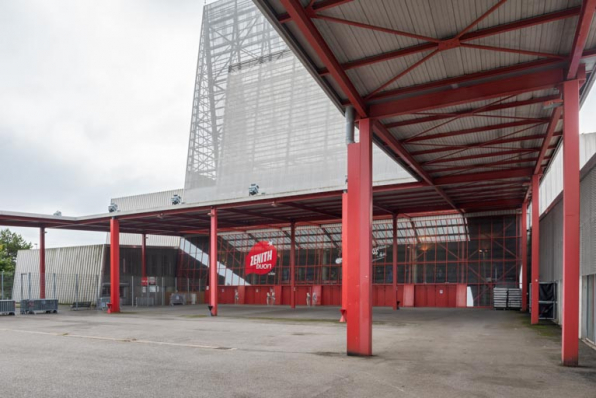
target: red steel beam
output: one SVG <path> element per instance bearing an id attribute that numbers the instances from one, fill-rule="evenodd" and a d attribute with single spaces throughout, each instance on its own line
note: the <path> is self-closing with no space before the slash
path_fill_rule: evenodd
<path id="1" fill-rule="evenodd" d="M 471 109 L 454 113 L 441 114 L 437 114 L 421 118 L 417 118 L 385 124 L 386 127 L 390 129 L 396 127 L 408 126 L 407 125 L 424 123 L 451 118 L 455 116 L 472 117 L 484 116 L 485 115 L 475 113 L 479 109 Z M 526 100 L 510 102 L 504 102 L 495 104 L 481 108 L 481 112 L 485 113 L 488 112 L 525 106 L 552 101 L 561 97 L 557 94 L 548 96 L 536 97 Z"/>
<path id="2" fill-rule="evenodd" d="M 435 159 L 422 163 L 423 166 L 428 166 L 436 164 L 457 162 L 467 160 L 489 158 L 497 156 L 503 156 L 521 154 L 530 154 L 534 152 L 539 152 L 541 148 L 517 148 L 515 149 L 505 150 L 501 150 L 493 152 L 455 157 L 444 157 Z M 477 165 L 473 165 L 474 167 L 479 166 Z"/>
<path id="3" fill-rule="evenodd" d="M 141 244 L 141 266 L 142 270 L 141 271 L 142 277 L 144 280 L 147 276 L 146 269 L 146 244 L 147 236 L 144 232 L 141 236 L 142 241 Z"/>
<path id="4" fill-rule="evenodd" d="M 417 34 L 384 27 L 357 22 L 329 16 L 321 15 L 316 15 L 312 17 L 319 19 L 327 21 L 337 23 L 369 30 L 378 31 L 384 33 L 392 34 L 396 35 L 415 39 L 428 42 L 437 43 L 441 42 L 443 40 Z"/>
<path id="5" fill-rule="evenodd" d="M 582 55 L 592 22 L 596 6 L 596 0 L 584 0 L 582 4 L 571 52 L 569 66 L 567 73 L 567 79 L 572 79 L 576 78 Z"/>
<path id="6" fill-rule="evenodd" d="M 443 197 L 447 203 L 457 210 L 457 207 L 440 187 L 435 186 L 431 176 L 422 167 L 392 135 L 379 121 L 375 121 L 374 125 L 377 137 L 381 139 L 385 144 L 388 147 L 396 154 L 421 178 L 435 189 L 437 193 Z"/>
<path id="7" fill-rule="evenodd" d="M 393 310 L 398 310 L 397 299 L 398 296 L 397 291 L 397 263 L 398 255 L 397 232 L 397 219 L 398 217 L 396 213 L 392 218 L 392 276 L 392 280 L 393 292 L 391 296 L 392 298 Z"/>
<path id="8" fill-rule="evenodd" d="M 346 322 L 346 318 L 348 303 L 348 262 L 349 260 L 347 255 L 349 246 L 348 240 L 349 236 L 348 231 L 348 222 L 350 218 L 348 216 L 348 193 L 344 192 L 342 195 L 342 261 L 341 266 L 343 278 L 342 279 L 342 293 L 341 308 L 342 316 L 339 322 Z"/>
<path id="9" fill-rule="evenodd" d="M 46 266 L 45 257 L 46 252 L 45 249 L 45 228 L 41 227 L 39 231 L 40 232 L 39 253 L 40 263 L 39 261 L 40 284 L 40 299 L 46 299 L 46 287 L 45 280 L 46 282 L 45 273 Z"/>
<path id="10" fill-rule="evenodd" d="M 348 266 L 347 271 L 347 355 L 372 356 L 372 350 L 372 184 L 372 145 L 373 129 L 372 120 L 363 118 L 360 122 L 360 142 L 348 144 L 348 223 L 347 227 L 348 241 L 353 243 L 347 247 Z"/>
<path id="11" fill-rule="evenodd" d="M 558 107 L 553 110 L 552 114 L 542 146 L 540 150 L 536 164 L 534 170 L 534 174 L 540 174 L 542 171 L 542 161 L 543 161 L 547 151 L 550 147 L 550 143 L 555 133 L 556 128 L 561 117 L 563 108 L 562 107 Z"/>
<path id="12" fill-rule="evenodd" d="M 540 175 L 534 174 L 532 177 L 532 233 L 531 237 L 532 241 L 531 286 L 532 290 L 531 295 L 531 324 L 535 325 L 539 323 L 539 282 L 540 260 L 540 237 L 539 218 L 540 214 L 539 207 L 539 187 Z"/>
<path id="13" fill-rule="evenodd" d="M 507 165 L 522 163 L 528 163 L 533 162 L 538 158 L 520 158 L 522 159 L 517 159 L 503 160 L 495 162 L 475 164 L 471 165 L 460 166 L 456 166 L 439 169 L 434 169 L 428 170 L 433 174 L 437 173 L 441 173 L 453 171 L 470 170 L 474 169 L 489 168 Z"/>
<path id="14" fill-rule="evenodd" d="M 511 128 L 535 124 L 537 125 L 549 123 L 549 118 L 544 118 L 542 119 L 520 120 L 512 122 L 502 123 L 477 127 L 473 128 L 456 131 L 452 131 L 428 135 L 419 135 L 407 138 L 401 142 L 403 143 L 411 143 L 436 139 L 470 134 L 501 129 Z"/>
<path id="15" fill-rule="evenodd" d="M 493 208 L 497 209 L 510 208 L 519 208 L 522 203 L 522 198 L 518 199 L 502 199 L 490 201 L 481 201 L 477 202 L 473 201 L 467 202 L 460 202 L 459 204 L 463 209 L 468 210 L 474 210 L 482 208 Z"/>
<path id="16" fill-rule="evenodd" d="M 450 176 L 438 177 L 434 179 L 434 183 L 438 186 L 464 183 L 469 182 L 496 180 L 515 178 L 529 178 L 532 174 L 532 168 L 515 168 L 503 170 L 486 172 L 461 174 Z"/>
<path id="17" fill-rule="evenodd" d="M 518 21 L 489 28 L 482 29 L 464 34 L 459 40 L 460 42 L 467 42 L 516 30 L 572 17 L 579 14 L 580 7 L 575 7 Z M 422 44 L 356 60 L 340 65 L 346 70 L 352 69 L 409 55 L 438 48 L 436 41 Z M 319 74 L 324 75 L 329 73 L 327 69 L 322 69 Z M 447 41 L 452 38 L 446 38 L 439 41 Z"/>
<path id="18" fill-rule="evenodd" d="M 333 212 L 328 211 L 305 205 L 289 202 L 284 202 L 283 205 L 294 208 L 311 212 L 317 213 L 335 218 L 341 218 L 341 215 Z"/>
<path id="19" fill-rule="evenodd" d="M 571 80 L 563 84 L 564 109 L 563 182 L 563 253 L 562 344 L 562 363 L 566 366 L 578 366 L 579 347 L 578 338 L 579 332 L 580 262 L 580 176 L 579 151 L 580 143 L 579 134 L 580 84 L 579 80 Z M 594 1 L 585 1 L 583 5 L 591 7 L 593 13 Z"/>
<path id="20" fill-rule="evenodd" d="M 481 45 L 466 43 L 462 43 L 461 47 L 477 49 L 482 50 L 511 53 L 532 56 L 547 58 L 557 59 L 561 60 L 566 58 L 561 55 L 548 53 L 525 50 L 515 49 L 500 47 Z"/>
<path id="21" fill-rule="evenodd" d="M 295 0 L 279 0 L 284 7 L 300 32 L 329 71 L 332 77 L 346 96 L 361 118 L 366 117 L 367 113 L 366 105 L 360 95 L 335 57 L 327 44 L 320 34 L 312 21 L 306 13 L 299 1 Z"/>
<path id="22" fill-rule="evenodd" d="M 326 0 L 316 3 L 312 4 L 311 8 L 313 12 L 318 12 L 322 11 L 348 3 L 355 0 Z M 286 13 L 285 13 L 278 16 L 277 18 L 280 23 L 286 23 L 292 20 L 290 16 Z"/>
<path id="23" fill-rule="evenodd" d="M 453 89 L 446 92 L 431 93 L 410 98 L 398 99 L 383 103 L 370 105 L 369 116 L 378 119 L 414 113 L 432 109 L 442 108 L 467 103 L 514 95 L 534 91 L 549 89 L 558 86 L 563 80 L 563 69 L 552 69 L 525 75 L 512 77 L 479 84 L 472 86 Z"/>
<path id="24" fill-rule="evenodd" d="M 210 305 L 211 307 L 210 312 L 212 316 L 218 316 L 218 272 L 217 267 L 218 263 L 217 258 L 218 251 L 217 236 L 218 230 L 217 209 L 213 208 L 210 213 L 211 217 L 210 230 L 209 239 L 210 237 L 209 262 L 209 289 Z"/>
<path id="25" fill-rule="evenodd" d="M 290 290 L 290 304 L 292 309 L 296 309 L 296 305 L 295 278 L 295 273 L 296 251 L 296 225 L 293 221 L 291 224 L 290 239 Z"/>
<path id="26" fill-rule="evenodd" d="M 110 313 L 120 313 L 120 308 L 120 248 L 119 244 L 120 224 L 118 219 L 113 216 L 110 220 L 110 301 L 111 307 L 109 310 Z"/>
<path id="27" fill-rule="evenodd" d="M 479 17 L 472 22 L 472 23 L 468 25 L 455 36 L 455 39 L 459 39 L 463 36 L 471 29 L 479 23 L 485 19 L 497 9 L 504 4 L 507 0 L 500 0 L 485 12 Z"/>
<path id="28" fill-rule="evenodd" d="M 580 7 L 573 7 L 554 12 L 520 20 L 468 33 L 459 38 L 460 42 L 465 42 L 513 31 L 551 22 L 569 18 L 578 15 L 580 11 Z"/>
<path id="29" fill-rule="evenodd" d="M 342 68 L 345 70 L 349 70 L 393 59 L 405 57 L 410 55 L 435 49 L 438 47 L 436 43 L 425 43 L 419 45 L 408 47 L 394 51 L 360 59 L 341 64 Z M 319 75 L 322 76 L 329 75 L 329 70 L 325 68 L 319 70 Z"/>
<path id="30" fill-rule="evenodd" d="M 438 153 L 454 151 L 459 150 L 466 150 L 478 148 L 503 149 L 507 149 L 508 148 L 496 147 L 496 145 L 499 145 L 517 142 L 521 142 L 531 140 L 545 139 L 546 135 L 542 134 L 536 134 L 527 136 L 515 137 L 507 138 L 490 141 L 490 146 L 487 146 L 485 142 L 482 142 L 478 144 L 470 145 L 441 145 L 440 147 L 432 149 L 416 151 L 411 151 L 410 154 L 414 156 L 424 155 Z M 562 134 L 555 134 L 555 136 L 559 136 Z"/>
<path id="31" fill-rule="evenodd" d="M 527 209 L 528 203 L 525 201 L 522 207 L 521 224 L 521 255 L 522 265 L 521 269 L 522 279 L 522 296 L 521 311 L 526 312 L 528 308 L 528 288 L 527 251 Z"/>

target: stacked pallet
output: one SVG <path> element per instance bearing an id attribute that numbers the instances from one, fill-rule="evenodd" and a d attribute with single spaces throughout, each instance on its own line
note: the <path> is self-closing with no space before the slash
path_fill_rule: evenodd
<path id="1" fill-rule="evenodd" d="M 521 294 L 521 290 L 518 288 L 513 288 L 495 287 L 493 290 L 493 307 L 496 309 L 520 309 L 522 299 Z"/>

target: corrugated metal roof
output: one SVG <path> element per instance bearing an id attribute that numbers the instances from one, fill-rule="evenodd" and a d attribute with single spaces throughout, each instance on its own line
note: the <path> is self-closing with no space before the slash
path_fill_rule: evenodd
<path id="1" fill-rule="evenodd" d="M 46 298 L 58 298 L 60 303 L 71 303 L 75 301 L 77 280 L 79 288 L 78 295 L 79 301 L 96 301 L 98 297 L 104 254 L 105 256 L 106 245 L 91 245 L 89 246 L 82 246 L 46 249 Z M 39 250 L 20 250 L 17 255 L 17 261 L 13 289 L 13 299 L 18 301 L 22 298 L 39 298 L 40 288 L 39 259 Z"/>
<path id="2" fill-rule="evenodd" d="M 304 12 L 296 9 L 286 10 L 280 0 L 256 0 L 287 40 L 300 45 L 298 50 L 321 81 L 329 86 L 344 103 L 358 106 L 358 99 L 365 105 L 360 117 L 373 113 L 371 108 L 390 100 L 417 101 L 428 93 L 440 92 L 449 97 L 451 90 L 472 87 L 505 78 L 554 69 L 559 70 L 561 82 L 574 43 L 582 0 L 523 1 L 465 0 L 357 0 L 341 2 L 301 1 Z M 413 168 L 424 179 L 424 172 L 435 178 L 468 174 L 504 170 L 531 170 L 535 166 L 542 147 L 547 151 L 541 165 L 547 166 L 560 139 L 560 125 L 549 143 L 544 143 L 544 137 L 554 112 L 552 104 L 545 103 L 561 98 L 556 85 L 537 85 L 535 90 L 528 89 L 474 102 L 473 97 L 454 106 L 433 105 L 430 109 L 396 116 L 380 117 L 390 134 L 412 155 L 416 164 Z M 528 176 L 515 177 L 521 191 L 499 191 L 498 197 L 520 207 L 527 187 Z M 592 22 L 585 48 L 591 58 L 596 52 L 596 23 Z M 463 206 L 465 197 L 454 195 L 456 205 Z M 589 59 L 585 64 L 589 74 L 594 65 Z M 458 191 L 457 187 L 446 186 L 446 192 Z M 420 100 L 420 108 L 427 106 L 424 100 Z M 348 91 L 351 84 L 357 93 Z"/>

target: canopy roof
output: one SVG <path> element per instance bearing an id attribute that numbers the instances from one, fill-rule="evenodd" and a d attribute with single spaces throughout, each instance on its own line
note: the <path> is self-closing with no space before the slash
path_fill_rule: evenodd
<path id="1" fill-rule="evenodd" d="M 561 140 L 562 114 L 560 84 L 566 80 L 578 78 L 589 82 L 582 87 L 582 99 L 586 96 L 591 84 L 596 52 L 596 27 L 593 21 L 596 0 L 576 1 L 559 0 L 535 2 L 511 0 L 255 0 L 338 107 L 353 106 L 359 118 L 374 117 L 375 142 L 389 152 L 419 180 L 427 183 L 451 208 L 464 210 L 470 200 L 519 207 L 529 196 L 529 178 L 546 170 Z"/>
<path id="2" fill-rule="evenodd" d="M 209 233 L 211 208 L 217 207 L 219 232 L 253 230 L 257 228 L 282 228 L 293 222 L 299 225 L 312 225 L 316 226 L 340 222 L 342 215 L 342 191 L 312 193 L 298 196 L 258 199 L 249 198 L 241 202 L 213 203 L 199 206 L 191 204 L 174 205 L 141 210 L 132 210 L 81 217 L 74 217 L 0 211 L 0 225 L 7 226 L 80 230 L 106 232 L 110 231 L 110 219 L 114 217 L 120 219 L 120 232 L 181 236 Z M 388 186 L 374 187 L 374 206 L 373 211 L 375 219 L 386 219 L 396 215 L 403 217 L 420 216 L 431 214 L 450 214 L 454 212 L 427 183 L 411 183 Z M 470 212 L 476 212 L 488 210 L 504 210 L 511 207 L 494 202 L 472 203 L 464 209 Z"/>
<path id="3" fill-rule="evenodd" d="M 374 141 L 408 170 L 419 182 L 373 188 L 374 218 L 388 218 L 395 214 L 416 215 L 441 212 L 470 212 L 519 208 L 529 197 L 529 178 L 547 168 L 561 140 L 562 97 L 559 87 L 565 80 L 578 78 L 585 82 L 581 94 L 585 99 L 596 74 L 592 73 L 596 59 L 596 28 L 593 21 L 596 0 L 558 0 L 534 2 L 518 0 L 254 0 L 338 107 L 353 106 L 359 118 L 374 117 Z M 286 197 L 248 198 L 244 201 L 205 204 L 200 206 L 189 204 L 137 211 L 125 211 L 86 217 L 69 217 L 0 212 L 0 225 L 108 231 L 111 217 L 121 219 L 121 232 L 175 235 L 208 233 L 211 207 L 217 207 L 220 231 L 228 231 L 285 226 L 293 221 L 302 225 L 338 222 L 342 213 L 342 191 L 332 191 Z"/>

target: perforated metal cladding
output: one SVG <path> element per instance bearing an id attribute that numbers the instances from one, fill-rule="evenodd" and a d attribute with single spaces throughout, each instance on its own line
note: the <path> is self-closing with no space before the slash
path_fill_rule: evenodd
<path id="1" fill-rule="evenodd" d="M 250 0 L 224 0 L 205 7 L 194 100 L 185 187 L 185 203 L 248 198 L 248 188 L 252 183 L 259 186 L 259 198 L 263 194 L 280 196 L 303 192 L 341 189 L 345 187 L 346 168 L 345 121 L 343 116 L 261 13 Z M 375 184 L 404 182 L 414 180 L 380 149 L 373 147 L 373 171 Z"/>

